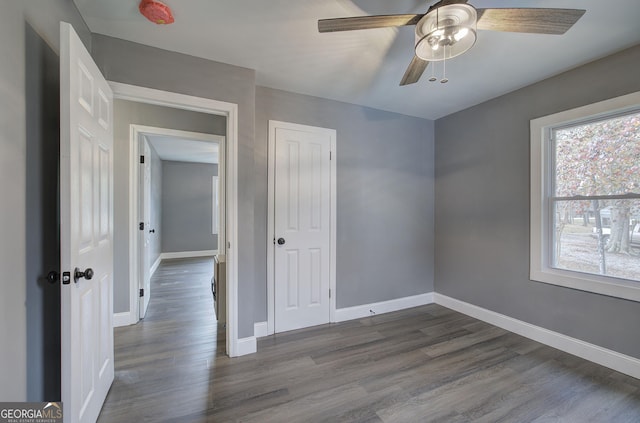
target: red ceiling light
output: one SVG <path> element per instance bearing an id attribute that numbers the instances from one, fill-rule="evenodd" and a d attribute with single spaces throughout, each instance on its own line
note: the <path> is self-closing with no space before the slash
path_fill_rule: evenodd
<path id="1" fill-rule="evenodd" d="M 174 22 L 174 18 L 172 14 L 171 10 L 168 6 L 161 2 L 154 0 L 142 0 L 139 5 L 139 9 L 141 14 L 151 21 L 157 24 L 170 24 Z"/>

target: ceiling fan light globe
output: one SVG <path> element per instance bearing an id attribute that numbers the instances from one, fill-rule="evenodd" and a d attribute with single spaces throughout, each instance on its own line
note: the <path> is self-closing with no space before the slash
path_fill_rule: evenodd
<path id="1" fill-rule="evenodd" d="M 466 37 L 469 33 L 469 29 L 465 27 L 461 27 L 454 35 L 454 37 L 456 41 L 459 41 Z"/>
<path id="2" fill-rule="evenodd" d="M 430 35 L 426 36 L 416 41 L 415 54 L 420 58 L 427 61 L 439 61 L 451 59 L 464 53 L 470 49 L 474 45 L 477 38 L 476 33 L 473 29 L 466 28 L 466 34 L 462 31 L 458 31 L 457 33 L 437 38 Z"/>
<path id="3" fill-rule="evenodd" d="M 477 13 L 474 7 L 467 4 L 454 4 L 446 6 L 442 6 L 424 16 L 416 26 L 416 41 L 415 52 L 418 57 L 427 61 L 440 61 L 452 58 L 464 53 L 474 45 L 477 37 L 476 31 Z"/>
<path id="4" fill-rule="evenodd" d="M 440 46 L 440 39 L 437 37 L 428 37 L 426 41 L 433 51 L 434 50 L 438 50 Z"/>

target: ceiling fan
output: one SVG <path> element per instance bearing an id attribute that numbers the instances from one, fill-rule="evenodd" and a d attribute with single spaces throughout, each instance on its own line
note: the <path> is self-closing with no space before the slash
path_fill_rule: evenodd
<path id="1" fill-rule="evenodd" d="M 547 34 L 563 34 L 574 25 L 586 11 L 578 9 L 538 8 L 492 8 L 478 9 L 466 3 L 469 0 L 441 0 L 431 6 L 425 14 L 378 15 L 327 19 L 319 19 L 318 24 L 319 33 L 415 25 L 415 53 L 400 83 L 401 86 L 417 82 L 431 61 L 445 61 L 469 50 L 475 43 L 477 37 L 476 30 Z M 441 82 L 448 81 L 444 77 Z"/>

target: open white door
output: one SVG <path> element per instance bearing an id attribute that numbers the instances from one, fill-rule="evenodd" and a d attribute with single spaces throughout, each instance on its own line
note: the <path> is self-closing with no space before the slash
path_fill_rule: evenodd
<path id="1" fill-rule="evenodd" d="M 113 160 L 112 91 L 70 24 L 61 22 L 60 31 L 61 136 L 60 143 L 60 163 L 61 265 L 63 273 L 61 288 L 61 390 L 65 422 L 95 422 L 114 377 L 112 307 L 113 249 Z"/>
<path id="2" fill-rule="evenodd" d="M 335 138 L 335 131 L 290 124 L 288 128 L 282 122 L 275 130 L 275 197 L 274 201 L 275 239 L 275 333 L 326 323 L 330 322 L 330 266 L 331 192 L 330 155 L 332 138 Z"/>
<path id="3" fill-rule="evenodd" d="M 139 231 L 140 240 L 139 241 L 140 248 L 139 257 L 140 282 L 139 315 L 140 320 L 144 318 L 149 304 L 150 296 L 150 283 L 151 275 L 150 270 L 151 266 L 150 257 L 150 252 L 151 234 L 155 233 L 155 229 L 151 227 L 151 169 L 150 160 L 151 156 L 149 144 L 144 135 L 141 135 L 139 140 L 140 152 L 140 156 L 144 158 L 140 160 L 140 185 L 139 208 L 141 228 Z"/>

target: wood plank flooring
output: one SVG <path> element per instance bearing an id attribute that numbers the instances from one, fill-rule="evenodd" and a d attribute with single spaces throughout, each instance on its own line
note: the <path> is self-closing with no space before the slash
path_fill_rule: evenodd
<path id="1" fill-rule="evenodd" d="M 214 321 L 210 285 L 212 259 L 182 259 L 163 262 L 152 279 L 152 295 L 147 317 L 137 325 L 115 329 L 116 377 L 99 419 L 99 423 L 122 422 L 457 422 L 640 422 L 640 381 L 516 335 L 437 305 L 430 305 L 343 323 L 326 325 L 271 336 L 258 340 L 258 354 L 231 359 L 224 355 L 224 332 Z"/>

